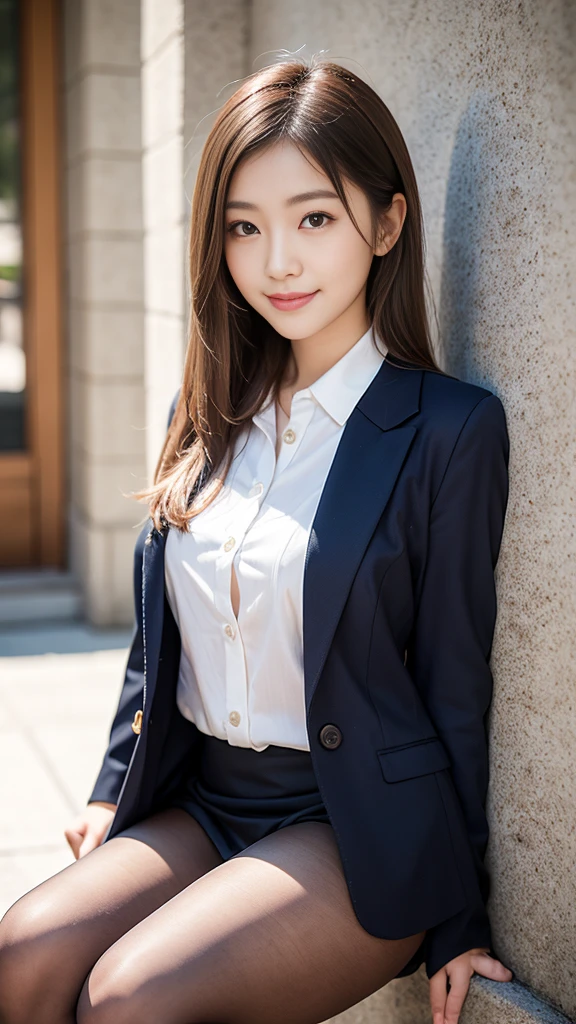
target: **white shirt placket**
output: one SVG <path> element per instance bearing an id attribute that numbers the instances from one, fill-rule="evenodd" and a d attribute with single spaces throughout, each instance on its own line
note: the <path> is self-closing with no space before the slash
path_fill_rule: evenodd
<path id="1" fill-rule="evenodd" d="M 233 516 L 227 524 L 227 536 L 222 543 L 216 567 L 218 594 L 224 619 L 222 627 L 225 643 L 226 715 L 222 724 L 231 745 L 251 746 L 249 711 L 248 677 L 244 645 L 234 612 L 231 599 L 232 566 L 248 530 L 259 513 L 266 494 L 269 489 L 274 471 L 274 464 L 266 444 L 262 446 L 256 469 L 255 479 L 250 471 L 250 466 L 242 464 L 247 475 L 240 474 L 235 480 L 235 487 L 243 491 L 242 500 L 235 507 Z"/>
<path id="2" fill-rule="evenodd" d="M 282 432 L 283 444 L 276 460 L 275 408 L 257 424 L 266 437 L 257 466 L 258 480 L 235 480 L 235 486 L 251 484 L 240 504 L 235 507 L 233 520 L 228 522 L 228 535 L 222 543 L 216 569 L 218 593 L 224 615 L 223 632 L 225 643 L 226 687 L 226 715 L 222 724 L 231 745 L 251 745 L 249 709 L 250 703 L 249 683 L 244 645 L 232 605 L 231 596 L 232 564 L 241 548 L 244 537 L 256 518 L 275 478 L 289 465 L 300 445 L 314 412 L 314 400 L 307 389 L 293 396 L 289 423 Z"/>
<path id="3" fill-rule="evenodd" d="M 314 399 L 309 389 L 307 388 L 294 394 L 291 403 L 290 419 L 282 432 L 282 444 L 278 456 L 275 469 L 275 477 L 281 474 L 293 459 L 302 442 L 306 430 L 312 419 L 314 411 Z"/>

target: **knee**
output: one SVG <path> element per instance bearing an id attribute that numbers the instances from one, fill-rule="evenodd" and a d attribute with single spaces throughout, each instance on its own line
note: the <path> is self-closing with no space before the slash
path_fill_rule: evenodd
<path id="1" fill-rule="evenodd" d="M 100 958 L 85 979 L 76 1007 L 76 1024 L 132 1024 L 136 1021 L 140 1024 L 176 1024 L 182 1020 L 181 1008 L 170 1004 L 170 991 L 154 977 L 146 977 L 146 969 L 137 953 L 129 953 L 125 951 L 107 950 Z M 186 1021 L 192 1024 L 206 1021 L 207 1015 L 192 1005 L 187 1010 Z M 192 992 L 190 998 L 191 1005 L 195 1002 Z"/>
<path id="2" fill-rule="evenodd" d="M 19 899 L 5 914 L 0 923 L 0 1019 L 3 1024 L 15 1024 L 33 1019 L 34 1008 L 41 999 L 54 965 L 54 937 L 51 933 L 51 917 L 50 908 L 44 901 L 36 899 L 33 891 Z"/>
<path id="3" fill-rule="evenodd" d="M 113 954 L 104 953 L 85 979 L 78 1001 L 76 1011 L 76 1024 L 133 1024 L 134 1020 L 141 1024 L 157 1024 L 158 1018 L 156 1002 L 153 1009 L 150 1004 L 150 997 L 145 993 L 146 985 L 136 965 L 127 960 L 116 960 Z"/>

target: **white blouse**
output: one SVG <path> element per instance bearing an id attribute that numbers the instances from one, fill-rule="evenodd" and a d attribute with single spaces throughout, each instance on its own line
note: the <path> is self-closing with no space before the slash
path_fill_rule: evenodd
<path id="1" fill-rule="evenodd" d="M 182 715 L 195 723 L 200 731 L 237 745 L 263 751 L 269 743 L 309 751 L 305 712 L 302 605 L 305 556 L 311 527 L 329 470 L 348 417 L 378 371 L 387 350 L 371 329 L 315 383 L 293 394 L 289 419 L 270 396 L 237 438 L 234 458 L 220 495 L 190 522 L 188 533 L 169 529 L 165 555 L 165 576 L 168 601 L 181 633 L 182 648 L 177 689 L 177 706 Z M 235 574 L 239 604 L 237 617 L 232 602 L 232 568 Z"/>

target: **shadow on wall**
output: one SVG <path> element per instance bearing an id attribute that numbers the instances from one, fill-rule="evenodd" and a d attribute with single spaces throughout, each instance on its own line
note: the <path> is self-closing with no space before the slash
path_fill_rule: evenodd
<path id="1" fill-rule="evenodd" d="M 543 279 L 535 266 L 538 262 L 537 239 L 532 229 L 534 213 L 526 208 L 526 197 L 536 186 L 529 178 L 538 178 L 542 167 L 532 165 L 528 155 L 534 152 L 531 126 L 517 123 L 507 109 L 504 98 L 485 91 L 478 91 L 472 97 L 462 117 L 456 133 L 447 184 L 443 241 L 443 253 L 439 305 L 440 340 L 444 367 L 453 375 L 485 386 L 498 393 L 498 380 L 493 380 L 494 373 L 513 339 L 529 341 L 528 335 L 537 333 L 538 290 Z"/>

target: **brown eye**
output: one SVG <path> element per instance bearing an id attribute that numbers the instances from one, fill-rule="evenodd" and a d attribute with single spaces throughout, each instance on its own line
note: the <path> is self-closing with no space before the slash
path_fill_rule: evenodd
<path id="1" fill-rule="evenodd" d="M 308 215 L 303 219 L 302 224 L 305 221 L 309 221 L 311 227 L 317 229 L 325 226 L 325 222 L 335 219 L 324 213 L 320 212 L 315 212 Z"/>
<path id="2" fill-rule="evenodd" d="M 244 222 L 236 222 L 232 224 L 228 227 L 228 231 L 233 234 L 246 237 L 251 236 L 255 231 L 256 233 L 258 229 L 250 222 L 242 221 Z M 247 232 L 243 231 L 238 233 L 234 230 L 238 227 L 243 228 L 254 229 Z"/>

